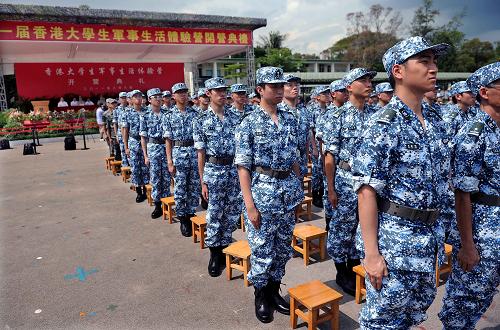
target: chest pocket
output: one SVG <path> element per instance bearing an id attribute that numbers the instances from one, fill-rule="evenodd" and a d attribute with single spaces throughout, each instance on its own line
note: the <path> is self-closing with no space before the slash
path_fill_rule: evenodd
<path id="1" fill-rule="evenodd" d="M 425 165 L 428 160 L 426 156 L 428 152 L 427 146 L 420 141 L 411 139 L 407 139 L 400 142 L 399 150 L 399 158 L 401 167 L 400 169 L 401 174 L 404 176 L 415 178 L 421 177 Z"/>

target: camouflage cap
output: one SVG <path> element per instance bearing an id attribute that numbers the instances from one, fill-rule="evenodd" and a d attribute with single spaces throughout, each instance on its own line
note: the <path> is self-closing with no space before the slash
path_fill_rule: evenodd
<path id="1" fill-rule="evenodd" d="M 249 94 L 248 97 L 249 98 L 257 97 L 255 96 L 257 95 L 253 92 Z"/>
<path id="2" fill-rule="evenodd" d="M 152 88 L 147 91 L 147 95 L 148 99 L 152 96 L 157 95 L 161 95 L 162 93 L 160 89 L 158 88 Z"/>
<path id="3" fill-rule="evenodd" d="M 283 71 L 281 68 L 268 66 L 269 67 L 263 67 L 259 68 L 256 72 L 256 81 L 257 85 L 262 84 L 275 84 L 284 83 L 288 82 L 284 79 L 283 75 Z"/>
<path id="4" fill-rule="evenodd" d="M 345 80 L 343 79 L 339 79 L 332 82 L 331 81 L 330 87 L 330 91 L 332 92 L 339 91 L 345 89 L 347 85 Z"/>
<path id="5" fill-rule="evenodd" d="M 459 81 L 451 86 L 449 92 L 448 91 L 449 96 L 453 96 L 466 92 L 471 92 L 471 90 L 467 84 L 467 82 L 465 81 Z"/>
<path id="6" fill-rule="evenodd" d="M 143 94 L 140 90 L 134 90 L 130 92 L 131 97 L 133 97 L 137 95 L 138 94 L 140 94 L 142 98 Z"/>
<path id="7" fill-rule="evenodd" d="M 234 84 L 230 86 L 230 92 L 232 93 L 236 93 L 243 92 L 247 93 L 247 86 L 243 84 Z"/>
<path id="8" fill-rule="evenodd" d="M 496 62 L 482 67 L 475 71 L 466 81 L 472 93 L 476 96 L 479 92 L 479 88 L 487 86 L 500 78 L 500 62 Z"/>
<path id="9" fill-rule="evenodd" d="M 163 90 L 162 97 L 171 97 L 172 95 L 170 91 L 169 90 L 165 90 L 164 92 Z"/>
<path id="10" fill-rule="evenodd" d="M 282 77 L 288 82 L 292 82 L 294 81 L 299 83 L 301 82 L 301 78 L 293 75 L 291 74 L 286 74 Z"/>
<path id="11" fill-rule="evenodd" d="M 397 43 L 386 51 L 382 59 L 384 67 L 389 77 L 392 75 L 392 67 L 397 64 L 401 64 L 405 62 L 410 57 L 427 50 L 431 50 L 438 56 L 442 55 L 446 53 L 450 47 L 450 45 L 443 43 L 432 45 L 425 39 L 419 36 L 415 36 L 403 40 Z"/>
<path id="12" fill-rule="evenodd" d="M 393 89 L 389 82 L 383 82 L 376 85 L 375 90 L 375 91 L 377 95 L 384 92 L 393 92 Z"/>
<path id="13" fill-rule="evenodd" d="M 127 97 L 127 92 L 122 91 L 122 92 L 119 93 L 119 98 L 126 97 Z"/>
<path id="14" fill-rule="evenodd" d="M 346 86 L 352 84 L 354 81 L 359 79 L 365 76 L 369 76 L 370 79 L 372 79 L 377 75 L 377 71 L 371 71 L 365 68 L 355 68 L 348 72 L 344 78 L 343 78 L 346 84 Z"/>
<path id="15" fill-rule="evenodd" d="M 319 85 L 321 86 L 316 86 L 315 89 L 315 95 L 317 95 L 321 94 L 325 92 L 330 92 L 330 86 L 328 85 Z"/>
<path id="16" fill-rule="evenodd" d="M 201 88 L 197 91 L 197 96 L 199 97 L 204 96 L 208 96 L 206 95 L 207 89 L 203 87 Z"/>
<path id="17" fill-rule="evenodd" d="M 106 101 L 106 103 L 112 104 L 113 103 L 117 103 L 117 100 L 113 98 L 107 98 Z"/>
<path id="18" fill-rule="evenodd" d="M 173 85 L 171 89 L 173 94 L 179 91 L 188 91 L 188 89 L 185 83 L 181 82 L 182 83 L 177 83 Z"/>
<path id="19" fill-rule="evenodd" d="M 207 89 L 207 90 L 223 88 L 227 88 L 228 87 L 224 78 L 219 77 L 216 77 L 206 80 L 204 84 Z"/>

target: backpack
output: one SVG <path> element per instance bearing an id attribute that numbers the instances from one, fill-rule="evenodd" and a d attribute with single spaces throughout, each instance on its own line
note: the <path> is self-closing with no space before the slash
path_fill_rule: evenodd
<path id="1" fill-rule="evenodd" d="M 64 140 L 64 149 L 67 150 L 76 150 L 76 141 L 74 135 L 70 134 L 66 136 Z"/>
<path id="2" fill-rule="evenodd" d="M 23 155 L 30 155 L 35 154 L 34 143 L 31 142 L 31 143 L 24 144 Z"/>
<path id="3" fill-rule="evenodd" d="M 8 149 L 12 149 L 10 148 L 10 144 L 9 140 L 5 139 L 0 139 L 0 150 Z"/>

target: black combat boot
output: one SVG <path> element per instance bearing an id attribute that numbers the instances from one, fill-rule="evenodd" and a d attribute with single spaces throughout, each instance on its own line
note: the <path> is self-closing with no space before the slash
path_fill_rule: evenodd
<path id="1" fill-rule="evenodd" d="M 146 198 L 143 199 L 143 194 L 142 192 L 143 188 L 142 186 L 138 186 L 137 188 L 136 186 L 136 195 L 137 193 L 136 199 L 136 203 L 140 203 L 144 201 Z"/>
<path id="2" fill-rule="evenodd" d="M 154 202 L 155 206 L 155 208 L 153 212 L 151 214 L 151 218 L 154 219 L 161 217 L 163 213 L 162 208 L 161 201 L 157 201 L 159 202 Z"/>
<path id="3" fill-rule="evenodd" d="M 181 234 L 185 237 L 191 237 L 192 235 L 192 230 L 189 216 L 181 216 L 183 217 L 178 217 L 180 221 L 180 226 Z"/>
<path id="4" fill-rule="evenodd" d="M 335 263 L 335 266 L 337 270 L 336 281 L 338 285 L 342 288 L 344 292 L 350 295 L 354 296 L 355 294 L 355 284 L 353 287 L 349 280 L 347 271 L 347 267 L 346 263 Z"/>
<path id="5" fill-rule="evenodd" d="M 258 320 L 263 323 L 269 323 L 273 321 L 273 311 L 268 297 L 266 293 L 266 287 L 264 287 L 259 289 L 255 287 L 255 313 Z"/>
<path id="6" fill-rule="evenodd" d="M 279 292 L 281 282 L 279 281 L 269 281 L 268 286 L 267 284 L 268 295 L 269 299 L 276 311 L 277 311 L 282 314 L 286 315 L 290 315 L 290 306 L 288 302 L 282 297 L 281 296 Z"/>
<path id="7" fill-rule="evenodd" d="M 322 194 L 320 194 L 320 190 L 313 190 L 312 193 L 312 204 L 317 207 L 319 208 L 323 208 Z"/>
<path id="8" fill-rule="evenodd" d="M 208 271 L 209 275 L 213 277 L 217 277 L 221 275 L 222 271 L 220 263 L 222 262 L 220 251 L 221 251 L 221 247 L 209 247 L 210 251 L 210 257 L 208 267 Z"/>
<path id="9" fill-rule="evenodd" d="M 331 217 L 326 217 L 325 215 L 325 230 L 328 232 L 330 228 Z"/>

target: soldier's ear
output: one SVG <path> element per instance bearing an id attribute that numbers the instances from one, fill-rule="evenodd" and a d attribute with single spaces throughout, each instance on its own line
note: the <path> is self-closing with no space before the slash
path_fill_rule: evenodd
<path id="1" fill-rule="evenodd" d="M 258 86 L 257 85 L 256 90 L 259 94 L 260 95 L 262 96 L 264 90 L 262 86 Z"/>
<path id="2" fill-rule="evenodd" d="M 392 74 L 395 80 L 400 79 L 400 81 L 403 77 L 403 72 L 405 68 L 405 66 L 401 64 L 395 64 L 392 68 Z"/>

